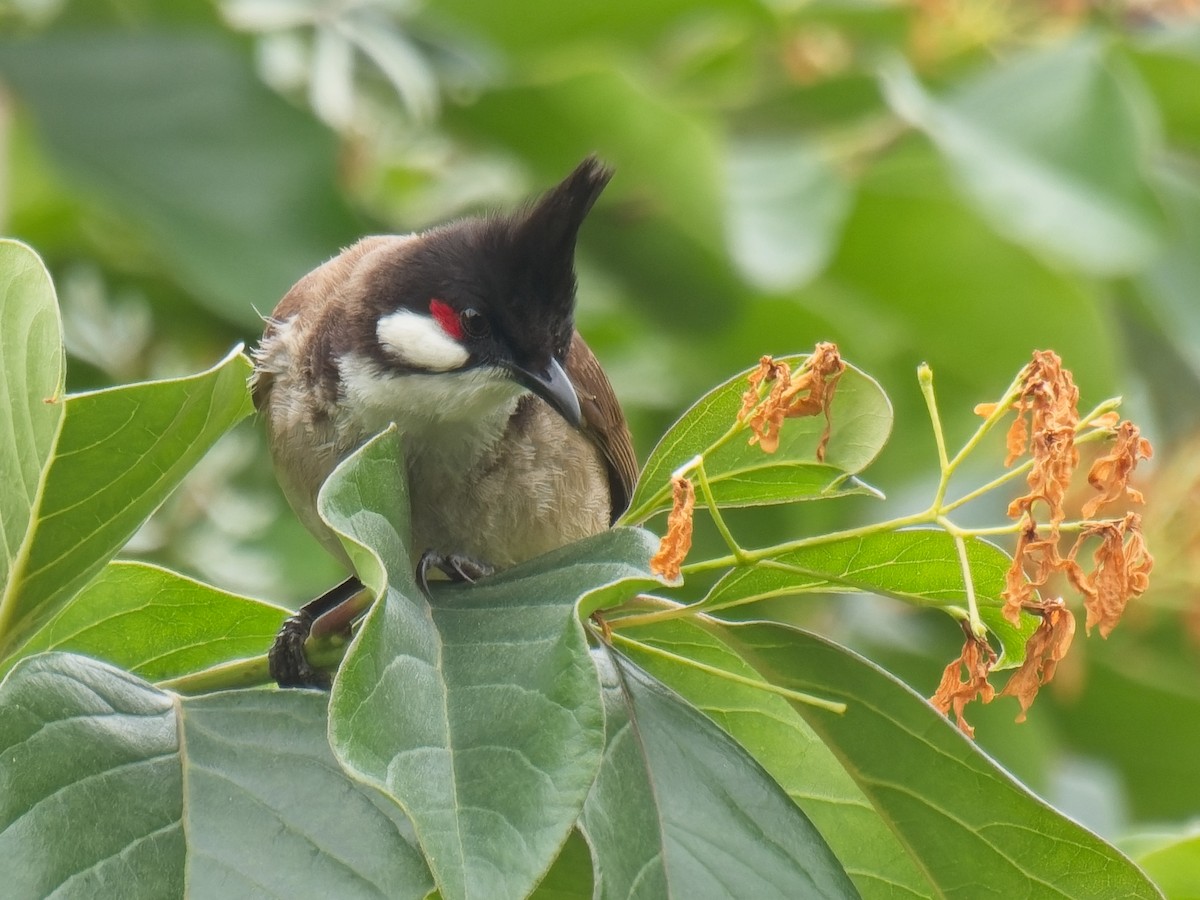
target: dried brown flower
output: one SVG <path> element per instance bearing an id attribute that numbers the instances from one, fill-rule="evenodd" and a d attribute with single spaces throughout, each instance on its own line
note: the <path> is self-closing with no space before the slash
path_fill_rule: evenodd
<path id="1" fill-rule="evenodd" d="M 1045 536 L 1040 535 L 1036 525 L 1030 517 L 1026 515 L 1019 535 L 1012 562 L 1005 576 L 1005 587 L 1001 594 L 1005 600 L 1003 611 L 1005 618 L 1015 626 L 1019 624 L 1020 610 L 1032 603 L 1034 588 L 1046 584 L 1052 574 L 1057 571 L 1064 572 L 1075 582 L 1082 574 L 1073 556 L 1063 557 L 1059 551 L 1059 535 L 1056 528 L 1051 528 Z"/>
<path id="2" fill-rule="evenodd" d="M 1028 445 L 1033 457 L 1033 465 L 1027 478 L 1030 491 L 1010 504 L 1009 516 L 1015 518 L 1023 512 L 1032 513 L 1032 505 L 1040 499 L 1049 506 L 1051 522 L 1057 524 L 1065 518 L 1063 503 L 1070 480 L 1080 459 L 1074 439 L 1078 421 L 1078 390 L 1069 371 L 1062 367 L 1061 360 L 1053 351 L 1034 351 L 1032 362 L 1027 365 L 1020 392 L 1013 405 L 1018 415 L 1009 431 L 1007 465 L 1023 453 Z"/>
<path id="3" fill-rule="evenodd" d="M 789 376 L 791 372 L 785 364 L 776 362 L 771 356 L 765 355 L 760 358 L 759 367 L 748 376 L 748 387 L 743 396 L 743 404 L 737 416 L 737 421 L 744 421 L 758 404 L 759 400 L 759 389 L 764 382 L 772 382 L 779 378 Z"/>
<path id="4" fill-rule="evenodd" d="M 779 435 L 784 419 L 824 414 L 827 423 L 816 449 L 816 458 L 823 461 L 831 430 L 830 408 L 837 384 L 846 367 L 834 343 L 820 343 L 794 374 L 788 367 L 765 356 L 760 361 L 760 367 L 750 375 L 750 385 L 743 397 L 743 405 L 737 419 L 748 421 L 751 431 L 750 444 L 758 444 L 766 453 L 775 453 L 779 445 Z M 773 386 L 764 401 L 758 403 L 758 392 L 763 382 L 772 382 Z"/>
<path id="5" fill-rule="evenodd" d="M 930 702 L 945 715 L 953 709 L 958 727 L 969 737 L 974 737 L 974 730 L 964 718 L 964 708 L 970 702 L 978 698 L 984 703 L 990 702 L 996 693 L 988 680 L 988 673 L 998 657 L 986 641 L 968 635 L 959 658 L 952 661 L 945 669 L 940 683 Z"/>
<path id="6" fill-rule="evenodd" d="M 1026 644 L 1024 661 L 1020 668 L 1013 674 L 1001 692 L 1001 696 L 1015 696 L 1022 707 L 1016 719 L 1018 723 L 1025 721 L 1027 711 L 1034 701 L 1040 687 L 1053 679 L 1058 664 L 1068 652 L 1075 630 L 1074 616 L 1061 598 L 1055 598 L 1036 604 L 1026 604 L 1026 609 L 1042 618 L 1042 622 Z"/>
<path id="7" fill-rule="evenodd" d="M 661 540 L 659 548 L 650 561 L 651 571 L 669 580 L 675 581 L 681 577 L 681 566 L 691 548 L 695 499 L 695 491 L 692 483 L 686 476 L 673 476 L 673 508 L 669 514 L 667 532 Z"/>
<path id="8" fill-rule="evenodd" d="M 1149 441 L 1141 437 L 1138 427 L 1126 419 L 1116 427 L 1116 442 L 1110 452 L 1096 459 L 1088 474 L 1088 482 L 1102 493 L 1087 502 L 1082 509 L 1083 518 L 1092 519 L 1101 507 L 1126 495 L 1134 502 L 1143 504 L 1144 500 L 1141 493 L 1127 484 L 1140 459 L 1150 459 L 1154 452 Z"/>
<path id="9" fill-rule="evenodd" d="M 1143 593 L 1147 589 L 1154 561 L 1147 549 L 1141 530 L 1141 516 L 1130 512 L 1123 519 L 1100 523 L 1081 532 L 1068 557 L 1073 562 L 1087 537 L 1099 535 L 1102 543 L 1093 553 L 1094 569 L 1085 575 L 1077 566 L 1071 580 L 1083 594 L 1087 611 L 1086 628 L 1089 633 L 1094 626 L 1098 627 L 1102 637 L 1107 637 L 1121 618 L 1128 600 Z"/>

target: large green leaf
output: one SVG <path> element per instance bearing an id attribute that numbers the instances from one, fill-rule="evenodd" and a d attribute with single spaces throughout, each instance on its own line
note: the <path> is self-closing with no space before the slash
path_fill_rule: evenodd
<path id="1" fill-rule="evenodd" d="M 831 749 L 825 745 L 788 701 L 776 694 L 725 679 L 622 642 L 621 646 L 636 662 L 706 714 L 749 751 L 818 828 L 863 897 L 884 900 L 896 897 L 937 897 L 931 883 Z M 725 643 L 719 630 L 706 629 L 691 620 L 677 619 L 620 630 L 618 634 L 754 681 L 762 680 L 757 671 Z"/>
<path id="2" fill-rule="evenodd" d="M 868 466 L 889 438 L 892 418 L 889 400 L 875 380 L 848 365 L 836 388 L 830 414 L 832 429 L 824 461 L 818 463 L 815 452 L 826 423 L 822 416 L 785 420 L 777 452 L 771 455 L 748 443 L 750 433 L 747 429 L 706 456 L 706 469 L 717 504 L 737 506 L 788 502 L 864 491 L 862 486 L 848 478 Z M 747 386 L 748 369 L 707 393 L 677 421 L 655 447 L 643 469 L 623 521 L 640 522 L 656 512 L 670 508 L 670 476 L 674 470 L 720 441 L 734 424 Z M 805 359 L 804 355 L 779 357 L 793 367 Z"/>
<path id="3" fill-rule="evenodd" d="M 64 359 L 61 324 L 53 284 L 39 257 L 22 243 L 6 240 L 0 242 L 0 385 L 0 481 L 0 538 L 4 547 L 0 562 L 0 639 L 13 616 L 17 604 L 16 587 L 30 551 L 34 530 L 31 526 L 41 504 L 46 475 L 63 417 Z"/>
<path id="4" fill-rule="evenodd" d="M 601 898 L 720 897 L 857 897 L 857 892 L 820 834 L 780 788 L 743 749 L 687 703 L 625 658 L 597 650 L 604 681 L 607 736 L 604 762 L 584 810 L 582 824 L 595 854 Z"/>
<path id="5" fill-rule="evenodd" d="M 959 614 L 965 614 L 967 604 L 963 573 L 953 536 L 940 529 L 928 528 L 879 533 L 819 543 L 789 551 L 757 565 L 732 570 L 715 584 L 698 608 L 714 611 L 765 599 L 801 593 L 859 591 L 885 595 L 919 605 L 953 609 Z M 1002 613 L 1005 576 L 1012 559 L 995 545 L 978 537 L 964 540 L 980 616 L 1003 646 L 1002 668 L 1021 664 L 1024 658 L 1024 646 L 1041 620 L 1022 612 L 1020 627 L 1012 626 Z"/>
<path id="6" fill-rule="evenodd" d="M 67 397 L 64 419 L 30 531 L 20 567 L 11 573 L 0 615 L 0 657 L 7 656 L 60 609 L 113 556 L 220 436 L 251 411 L 246 382 L 251 364 L 237 348 L 213 368 L 195 376 L 131 385 Z"/>
<path id="7" fill-rule="evenodd" d="M 335 136 L 265 86 L 256 74 L 249 56 L 229 34 L 216 30 L 122 30 L 93 27 L 85 31 L 46 32 L 35 38 L 0 42 L 0 75 L 32 115 L 47 150 L 67 176 L 133 221 L 150 246 L 168 259 L 173 273 L 224 318 L 247 327 L 260 325 L 255 309 L 265 314 L 296 279 L 350 241 L 358 230 L 334 187 L 338 151 Z"/>
<path id="8" fill-rule="evenodd" d="M 705 619 L 701 622 L 771 684 L 846 703 L 842 716 L 804 703 L 794 707 L 836 756 L 943 897 L 970 900 L 983 896 L 1059 896 L 1072 898 L 1153 897 L 1161 896 L 1138 869 L 1115 849 L 1039 800 L 974 746 L 960 731 L 908 687 L 858 655 L 814 635 L 775 623 L 728 625 Z"/>
<path id="9" fill-rule="evenodd" d="M 5 866 L 4 896 L 21 899 L 54 896 L 94 898 L 276 896 L 309 897 L 424 897 L 433 884 L 411 839 L 411 828 L 391 802 L 347 777 L 334 762 L 326 739 L 325 695 L 308 692 L 237 692 L 184 701 L 100 662 L 53 652 L 21 661 L 0 685 L 0 859 L 21 863 Z"/>
<path id="10" fill-rule="evenodd" d="M 159 567 L 141 563 L 116 561 L 108 564 L 92 581 L 23 644 L 21 656 L 52 650 L 67 651 L 102 659 L 149 681 L 161 681 L 192 673 L 226 661 L 264 654 L 289 613 L 287 609 L 229 593 Z M 16 662 L 15 656 L 0 666 L 0 675 Z"/>
<path id="11" fill-rule="evenodd" d="M 1128 274 L 1148 261 L 1156 250 L 1163 219 L 1144 177 L 1149 167 L 1151 146 L 1144 129 L 1148 112 L 1126 80 L 1129 73 L 1110 64 L 1103 41 L 1094 35 L 1060 42 L 983 73 L 943 100 L 928 96 L 907 68 L 893 65 L 883 82 L 892 108 L 927 133 L 948 160 L 967 193 L 1000 232 L 1040 252 L 1048 251 L 1083 270 L 1102 275 Z"/>
<path id="12" fill-rule="evenodd" d="M 575 606 L 580 597 L 619 578 L 646 579 L 652 540 L 641 531 L 626 530 L 604 533 L 468 587 L 445 587 L 426 599 L 415 585 L 409 548 L 406 485 L 394 428 L 369 442 L 329 478 L 319 498 L 322 515 L 341 535 L 365 583 L 383 591 L 346 655 L 333 687 L 330 735 L 336 753 L 348 770 L 392 796 L 410 815 L 443 897 L 523 897 L 538 883 L 571 831 L 600 763 L 605 733 L 599 687 Z"/>

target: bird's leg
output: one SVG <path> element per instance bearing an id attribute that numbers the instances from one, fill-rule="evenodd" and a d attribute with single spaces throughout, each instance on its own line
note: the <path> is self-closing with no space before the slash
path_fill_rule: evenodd
<path id="1" fill-rule="evenodd" d="M 416 570 L 416 579 L 423 593 L 428 597 L 430 593 L 428 577 L 431 569 L 436 568 L 445 574 L 450 580 L 472 583 L 495 572 L 494 568 L 490 565 L 460 554 L 442 554 L 431 549 L 424 552 L 420 558 Z"/>
<path id="2" fill-rule="evenodd" d="M 270 675 L 280 687 L 308 687 L 329 688 L 331 681 L 329 673 L 311 666 L 305 654 L 305 643 L 312 630 L 313 624 L 317 619 L 345 604 L 363 590 L 363 584 L 355 577 L 351 577 L 303 606 L 298 612 L 283 623 L 268 654 Z"/>

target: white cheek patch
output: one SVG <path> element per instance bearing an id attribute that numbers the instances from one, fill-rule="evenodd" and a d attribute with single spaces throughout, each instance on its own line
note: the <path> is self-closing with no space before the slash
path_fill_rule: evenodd
<path id="1" fill-rule="evenodd" d="M 410 310 L 400 310 L 380 318 L 377 327 L 377 336 L 381 346 L 400 363 L 413 368 L 436 372 L 447 372 L 461 368 L 469 359 L 469 352 L 446 333 L 433 318 Z"/>

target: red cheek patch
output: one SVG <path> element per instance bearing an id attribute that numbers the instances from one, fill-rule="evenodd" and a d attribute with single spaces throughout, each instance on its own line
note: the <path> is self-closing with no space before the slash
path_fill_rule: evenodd
<path id="1" fill-rule="evenodd" d="M 431 315 L 445 333 L 456 340 L 461 340 L 464 336 L 457 312 L 448 304 L 438 299 L 431 299 L 429 307 Z"/>

